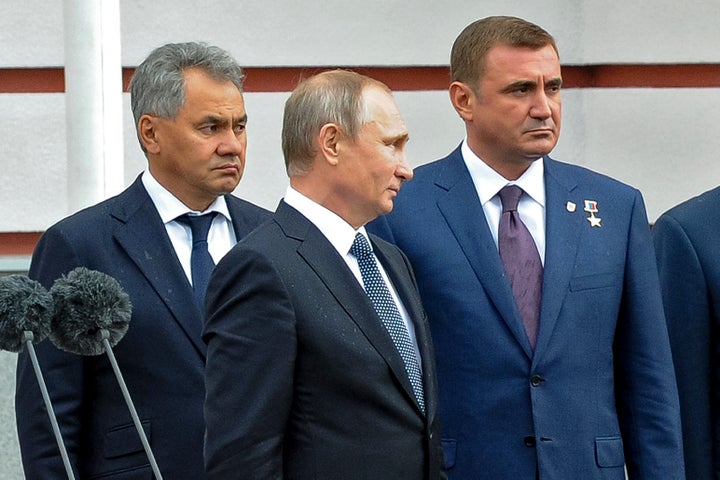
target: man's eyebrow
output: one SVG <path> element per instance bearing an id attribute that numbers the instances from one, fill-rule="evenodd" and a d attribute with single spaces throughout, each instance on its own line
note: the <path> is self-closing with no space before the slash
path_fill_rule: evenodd
<path id="1" fill-rule="evenodd" d="M 202 118 L 200 123 L 225 124 L 228 122 L 227 118 L 214 115 L 207 115 Z M 232 124 L 242 123 L 246 123 L 248 118 L 247 114 L 239 117 L 232 117 Z"/>
<path id="2" fill-rule="evenodd" d="M 532 80 L 518 80 L 507 85 L 503 90 L 507 92 L 522 88 L 528 89 L 537 87 L 537 82 Z"/>
<path id="3" fill-rule="evenodd" d="M 518 80 L 507 85 L 502 91 L 509 92 L 520 88 L 529 89 L 536 88 L 538 84 L 535 80 Z M 562 87 L 562 78 L 556 77 L 545 82 L 545 87 Z"/>
<path id="4" fill-rule="evenodd" d="M 392 135 L 388 135 L 385 140 L 389 142 L 395 143 L 399 141 L 407 142 L 409 139 L 409 132 L 403 132 L 401 133 Z"/>

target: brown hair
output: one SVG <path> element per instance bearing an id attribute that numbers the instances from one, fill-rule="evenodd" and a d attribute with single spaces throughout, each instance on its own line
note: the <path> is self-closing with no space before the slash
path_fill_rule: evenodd
<path id="1" fill-rule="evenodd" d="M 451 53 L 451 80 L 462 82 L 475 89 L 485 71 L 487 54 L 492 47 L 500 44 L 515 47 L 525 47 L 533 49 L 540 49 L 550 44 L 559 56 L 554 38 L 546 31 L 540 27 L 521 18 L 505 16 L 492 16 L 475 21 L 466 27 L 455 40 Z"/>

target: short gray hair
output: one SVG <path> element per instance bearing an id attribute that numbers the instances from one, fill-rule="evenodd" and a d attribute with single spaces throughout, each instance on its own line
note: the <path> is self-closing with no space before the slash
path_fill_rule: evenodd
<path id="1" fill-rule="evenodd" d="M 183 74 L 186 69 L 199 69 L 215 79 L 222 81 L 230 81 L 242 92 L 244 76 L 243 70 L 229 53 L 218 47 L 196 42 L 167 44 L 153 50 L 150 54 L 137 68 L 130 83 L 131 105 L 136 128 L 141 116 L 147 114 L 169 119 L 174 118 L 185 101 L 185 84 Z"/>
<path id="2" fill-rule="evenodd" d="M 288 99 L 285 105 L 282 133 L 282 147 L 288 176 L 306 174 L 310 169 L 312 160 L 316 153 L 315 139 L 321 128 L 328 123 L 334 123 L 340 126 L 343 132 L 351 138 L 356 138 L 363 124 L 367 122 L 369 116 L 363 97 L 364 88 L 374 86 L 390 93 L 390 89 L 381 82 L 366 76 L 347 70 L 333 70 L 318 74 L 301 82 Z"/>

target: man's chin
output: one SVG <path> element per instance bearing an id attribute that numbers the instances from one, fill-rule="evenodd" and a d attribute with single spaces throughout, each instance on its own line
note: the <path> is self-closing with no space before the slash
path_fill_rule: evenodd
<path id="1" fill-rule="evenodd" d="M 218 195 L 222 195 L 232 193 L 236 189 L 240 182 L 240 178 L 235 178 L 231 179 L 226 177 L 222 182 L 218 182 L 216 185 L 215 191 L 218 192 Z"/>
<path id="2" fill-rule="evenodd" d="M 540 147 L 528 149 L 525 153 L 525 157 L 530 161 L 534 161 L 543 157 L 547 155 L 552 151 L 555 146 L 555 142 L 551 145 L 548 145 Z"/>
<path id="3" fill-rule="evenodd" d="M 381 211 L 379 212 L 379 216 L 385 215 L 390 213 L 393 210 L 394 206 L 394 198 L 393 200 L 389 200 L 386 204 L 383 205 Z"/>

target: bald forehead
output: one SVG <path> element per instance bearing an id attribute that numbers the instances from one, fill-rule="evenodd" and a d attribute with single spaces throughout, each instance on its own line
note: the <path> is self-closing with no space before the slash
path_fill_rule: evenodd
<path id="1" fill-rule="evenodd" d="M 371 86 L 363 89 L 363 95 L 365 115 L 364 125 L 374 125 L 380 128 L 388 141 L 396 141 L 408 138 L 409 134 L 404 120 L 394 99 L 387 89 Z"/>

